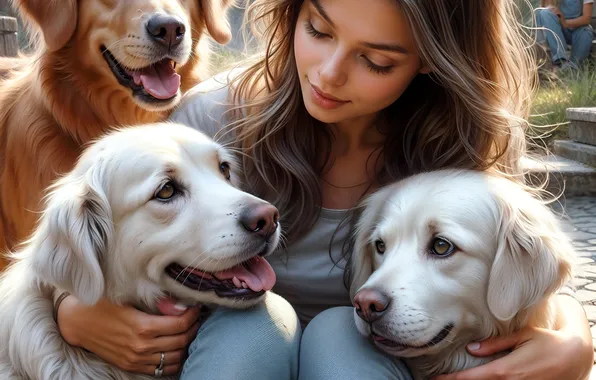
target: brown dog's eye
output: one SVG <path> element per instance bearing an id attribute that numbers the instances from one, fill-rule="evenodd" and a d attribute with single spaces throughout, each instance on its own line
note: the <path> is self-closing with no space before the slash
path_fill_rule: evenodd
<path id="1" fill-rule="evenodd" d="M 443 238 L 435 238 L 432 244 L 431 251 L 434 255 L 441 256 L 446 256 L 450 254 L 454 251 L 455 247 L 452 243 L 447 240 Z"/>
<path id="2" fill-rule="evenodd" d="M 161 201 L 165 201 L 169 200 L 177 193 L 177 189 L 171 181 L 167 181 L 157 192 L 156 191 L 155 198 Z"/>
<path id="3" fill-rule="evenodd" d="M 227 180 L 230 180 L 231 175 L 230 172 L 230 166 L 228 162 L 224 162 L 220 164 L 220 170 L 221 172 Z"/>
<path id="4" fill-rule="evenodd" d="M 383 254 L 385 253 L 385 248 L 386 250 L 385 244 L 382 240 L 378 240 L 375 242 L 375 246 L 378 253 L 382 255 Z"/>

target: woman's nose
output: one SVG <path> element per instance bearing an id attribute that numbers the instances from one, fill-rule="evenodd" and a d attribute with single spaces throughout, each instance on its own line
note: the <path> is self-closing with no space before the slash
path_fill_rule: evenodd
<path id="1" fill-rule="evenodd" d="M 341 52 L 337 51 L 335 53 L 324 60 L 319 68 L 318 73 L 320 77 L 322 83 L 320 84 L 325 84 L 333 86 L 340 86 L 345 84 L 347 78 L 345 57 L 342 56 Z"/>

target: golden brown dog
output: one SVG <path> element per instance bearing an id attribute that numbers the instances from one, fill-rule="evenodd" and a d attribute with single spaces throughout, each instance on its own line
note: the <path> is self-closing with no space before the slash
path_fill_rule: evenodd
<path id="1" fill-rule="evenodd" d="M 177 104 L 183 92 L 199 82 L 206 73 L 208 42 L 203 36 L 208 33 L 217 43 L 227 43 L 232 36 L 224 13 L 233 0 L 64 0 L 58 1 L 38 0 L 14 0 L 15 5 L 34 30 L 39 30 L 39 47 L 32 56 L 0 62 L 0 68 L 5 69 L 6 63 L 22 62 L 20 66 L 0 76 L 0 251 L 12 248 L 27 237 L 36 223 L 44 190 L 56 177 L 72 168 L 84 145 L 116 126 L 124 126 L 163 120 Z"/>

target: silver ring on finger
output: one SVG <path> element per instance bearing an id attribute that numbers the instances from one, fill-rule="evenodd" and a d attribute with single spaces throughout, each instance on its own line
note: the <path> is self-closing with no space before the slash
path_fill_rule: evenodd
<path id="1" fill-rule="evenodd" d="M 161 356 L 159 365 L 155 368 L 154 375 L 156 377 L 161 377 L 163 374 L 163 372 L 165 364 L 165 353 L 163 352 L 161 352 Z"/>

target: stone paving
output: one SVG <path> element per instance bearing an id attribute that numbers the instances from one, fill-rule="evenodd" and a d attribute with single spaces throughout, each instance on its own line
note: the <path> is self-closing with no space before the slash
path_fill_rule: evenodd
<path id="1" fill-rule="evenodd" d="M 564 211 L 562 216 L 567 223 L 565 226 L 567 232 L 571 239 L 577 253 L 580 266 L 578 274 L 574 281 L 577 291 L 577 296 L 583 304 L 589 319 L 594 343 L 596 347 L 596 197 L 571 197 L 561 201 L 562 205 L 553 207 L 558 212 Z M 592 372 L 590 379 L 596 379 L 596 365 Z"/>

